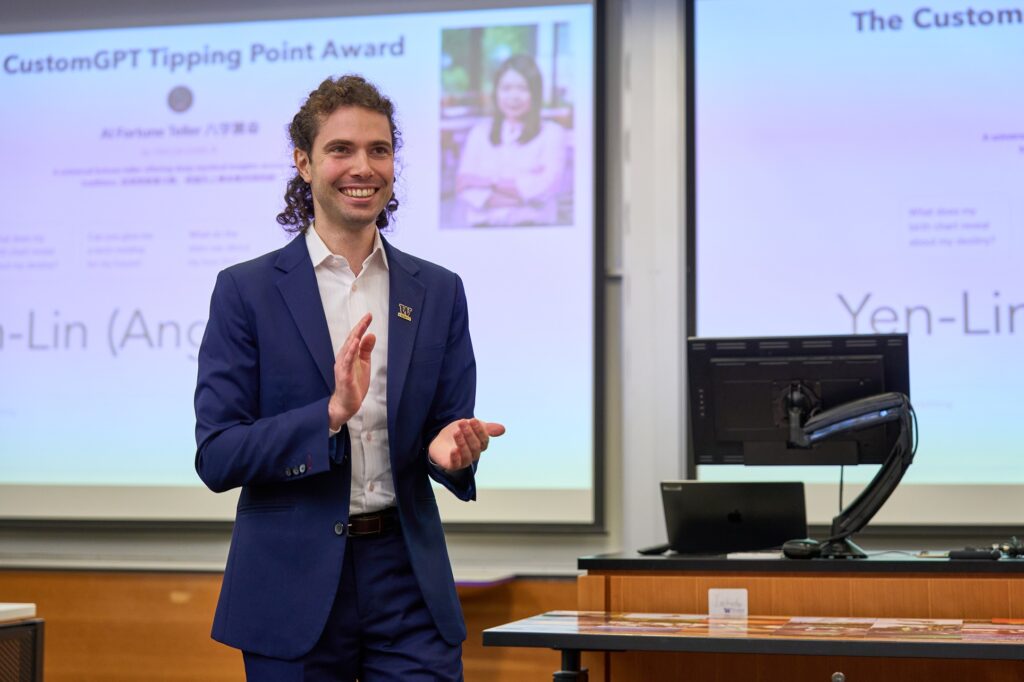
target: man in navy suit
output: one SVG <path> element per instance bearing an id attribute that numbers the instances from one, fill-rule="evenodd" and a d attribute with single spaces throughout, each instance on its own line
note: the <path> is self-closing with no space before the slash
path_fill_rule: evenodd
<path id="1" fill-rule="evenodd" d="M 214 492 L 241 487 L 231 546 L 213 628 L 213 638 L 242 650 L 248 680 L 461 680 L 461 644 L 466 635 L 430 477 L 464 500 L 475 498 L 474 472 L 481 452 L 505 427 L 474 418 L 475 367 L 462 282 L 454 273 L 395 249 L 379 235 L 398 205 L 394 195 L 394 156 L 400 142 L 391 101 L 359 76 L 325 80 L 309 97 L 289 126 L 297 175 L 290 181 L 278 222 L 297 235 L 285 248 L 220 272 L 213 292 L 209 320 L 200 351 L 196 394 L 197 472 Z"/>

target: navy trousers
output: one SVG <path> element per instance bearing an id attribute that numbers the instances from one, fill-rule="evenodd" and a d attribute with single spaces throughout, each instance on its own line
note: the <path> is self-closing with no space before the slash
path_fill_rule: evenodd
<path id="1" fill-rule="evenodd" d="M 435 680 L 459 682 L 463 679 L 460 645 L 450 646 L 439 634 L 424 601 L 412 570 L 401 531 L 397 530 L 378 536 L 348 537 L 341 580 L 327 624 L 318 642 L 308 654 L 296 660 L 278 660 L 243 651 L 247 682 L 409 682 Z"/>

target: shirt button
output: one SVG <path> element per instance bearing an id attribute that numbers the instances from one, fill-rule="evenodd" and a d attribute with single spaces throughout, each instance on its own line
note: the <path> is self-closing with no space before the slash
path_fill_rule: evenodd
<path id="1" fill-rule="evenodd" d="M 340 536 L 345 534 L 345 524 L 341 522 L 336 522 L 334 526 L 334 530 L 335 534 Z"/>
<path id="2" fill-rule="evenodd" d="M 371 493 L 372 492 L 375 490 L 375 484 L 372 482 L 371 481 L 368 485 L 368 489 Z"/>
<path id="3" fill-rule="evenodd" d="M 358 288 L 356 284 L 353 284 L 351 288 L 352 291 L 354 292 L 358 291 Z"/>
<path id="4" fill-rule="evenodd" d="M 373 440 L 372 433 L 367 433 L 365 437 L 365 439 L 369 442 Z"/>

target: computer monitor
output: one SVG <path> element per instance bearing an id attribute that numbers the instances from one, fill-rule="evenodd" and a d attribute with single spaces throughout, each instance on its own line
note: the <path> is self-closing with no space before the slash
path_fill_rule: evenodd
<path id="1" fill-rule="evenodd" d="M 901 432 L 897 421 L 883 421 L 869 428 L 851 429 L 818 442 L 808 443 L 801 429 L 816 415 L 862 399 L 889 393 L 910 394 L 907 334 L 738 338 L 689 338 L 688 345 L 689 409 L 693 463 L 701 465 L 718 464 L 769 465 L 835 465 L 882 464 L 888 458 Z"/>
<path id="2" fill-rule="evenodd" d="M 705 464 L 882 464 L 876 475 L 855 500 L 835 517 L 825 541 L 801 540 L 799 557 L 863 558 L 868 555 L 849 538 L 865 526 L 893 493 L 913 459 L 916 448 L 914 413 L 909 398 L 907 335 L 783 337 L 779 338 L 689 339 L 688 344 L 691 426 L 694 461 Z"/>

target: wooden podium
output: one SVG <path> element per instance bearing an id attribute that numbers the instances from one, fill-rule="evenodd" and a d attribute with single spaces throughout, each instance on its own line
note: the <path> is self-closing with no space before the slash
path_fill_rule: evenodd
<path id="1" fill-rule="evenodd" d="M 924 559 L 892 553 L 861 560 L 726 559 L 722 557 L 646 557 L 631 553 L 583 557 L 577 565 L 587 573 L 578 578 L 578 610 L 585 611 L 707 614 L 709 588 L 746 588 L 751 616 L 846 616 L 872 618 L 954 618 L 969 619 L 1024 618 L 1024 558 L 989 561 L 951 561 L 947 559 Z M 939 661 L 922 659 L 860 658 L 837 656 L 794 656 L 778 654 L 621 652 L 584 654 L 584 665 L 590 668 L 590 680 L 631 681 L 669 679 L 775 682 L 828 681 L 836 671 L 844 671 L 847 681 L 868 680 L 875 682 L 947 681 L 1024 682 L 1024 662 L 972 660 Z"/>

